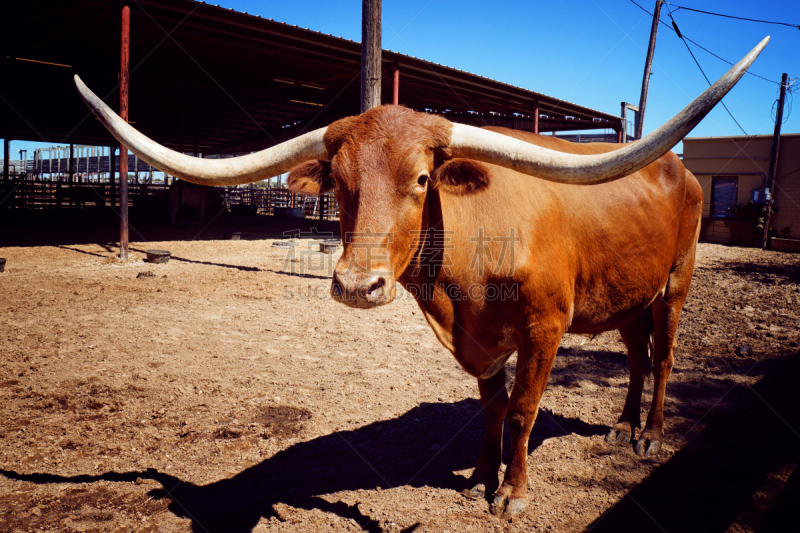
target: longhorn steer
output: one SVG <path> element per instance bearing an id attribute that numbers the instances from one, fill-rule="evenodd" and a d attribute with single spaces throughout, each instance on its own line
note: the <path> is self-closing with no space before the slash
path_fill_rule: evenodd
<path id="1" fill-rule="evenodd" d="M 143 160 L 187 180 L 205 184 L 232 184 L 256 181 L 291 169 L 288 186 L 295 192 L 313 195 L 336 189 L 345 248 L 333 275 L 332 297 L 351 307 L 371 307 L 389 303 L 396 297 L 396 282 L 415 295 L 428 324 L 465 370 L 477 378 L 486 420 L 486 433 L 471 482 L 465 493 L 472 497 L 493 496 L 491 512 L 510 519 L 522 512 L 526 506 L 528 440 L 562 334 L 566 332 L 594 334 L 618 328 L 628 350 L 630 378 L 627 400 L 607 439 L 611 442 L 630 442 L 639 427 L 643 380 L 649 368 L 651 334 L 654 391 L 649 414 L 634 449 L 641 455 L 657 454 L 662 439 L 665 386 L 672 367 L 678 320 L 692 277 L 703 198 L 698 182 L 668 150 L 684 137 L 740 78 L 766 44 L 767 38 L 678 116 L 644 139 L 620 148 L 607 144 L 576 145 L 548 137 L 499 128 L 477 129 L 396 106 L 380 107 L 264 151 L 230 160 L 197 160 L 162 148 L 122 121 L 76 78 L 83 98 L 109 130 Z M 511 435 L 511 460 L 499 484 L 503 426 L 507 419 Z M 502 366 L 515 350 L 518 354 L 515 383 L 509 399 Z"/>
<path id="2" fill-rule="evenodd" d="M 179 208 L 184 212 L 188 209 L 191 209 L 197 213 L 198 220 L 202 221 L 204 217 L 204 212 L 207 206 L 222 201 L 222 197 L 217 191 L 212 188 L 199 186 L 187 181 L 180 180 L 170 186 L 170 211 L 172 224 L 175 224 Z"/>
<path id="3" fill-rule="evenodd" d="M 105 207 L 105 191 L 104 186 L 78 185 L 72 186 L 60 186 L 57 193 L 57 205 L 61 206 L 64 200 L 69 200 L 79 208 L 83 208 L 86 204 L 91 203 L 96 207 Z"/>

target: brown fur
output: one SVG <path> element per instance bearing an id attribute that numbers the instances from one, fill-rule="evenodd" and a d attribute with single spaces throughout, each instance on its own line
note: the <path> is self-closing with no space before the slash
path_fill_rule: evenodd
<path id="1" fill-rule="evenodd" d="M 289 174 L 287 182 L 288 186 L 293 192 L 304 195 L 315 196 L 325 193 L 333 189 L 335 185 L 331 177 L 331 172 L 330 163 L 326 161 L 308 161 L 294 168 Z"/>
<path id="2" fill-rule="evenodd" d="M 436 167 L 431 177 L 433 181 L 432 185 L 441 190 L 453 194 L 468 194 L 484 188 L 488 185 L 488 169 L 484 164 L 470 160 L 460 159 L 445 161 L 442 165 Z"/>
<path id="3" fill-rule="evenodd" d="M 524 507 L 528 473 L 526 464 L 528 440 L 562 335 L 566 332 L 593 334 L 618 328 L 629 351 L 630 381 L 626 403 L 609 437 L 629 441 L 640 424 L 640 404 L 652 337 L 653 401 L 637 446 L 638 453 L 658 451 L 662 434 L 665 385 L 671 369 L 679 315 L 691 281 L 703 199 L 700 185 L 672 152 L 630 176 L 605 184 L 580 186 L 548 182 L 493 165 L 461 160 L 447 161 L 450 124 L 443 119 L 394 106 L 384 106 L 332 124 L 325 137 L 341 215 L 342 235 L 349 235 L 332 284 L 334 298 L 353 307 L 370 307 L 392 301 L 395 282 L 418 295 L 418 305 L 437 336 L 467 372 L 478 378 L 487 430 L 473 479 L 472 495 L 496 489 L 492 511 L 511 518 Z M 558 151 L 579 154 L 605 153 L 617 148 L 611 144 L 572 144 L 552 137 L 493 127 L 502 134 Z M 511 460 L 501 485 L 497 485 L 504 419 L 508 421 L 511 434 Z M 507 396 L 502 365 L 514 351 L 518 352 L 515 386 Z M 479 291 L 502 286 L 518 288 L 505 299 L 477 298 Z M 424 187 L 420 176 L 432 176 Z M 371 245 L 382 254 L 365 252 Z"/>

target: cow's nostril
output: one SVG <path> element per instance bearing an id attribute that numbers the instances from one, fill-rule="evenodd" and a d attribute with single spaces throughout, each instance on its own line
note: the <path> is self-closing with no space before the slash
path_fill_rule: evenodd
<path id="1" fill-rule="evenodd" d="M 386 279 L 381 276 L 378 280 L 369 287 L 368 292 L 369 295 L 374 296 L 385 287 L 386 283 Z"/>
<path id="2" fill-rule="evenodd" d="M 332 293 L 334 297 L 342 297 L 342 296 L 344 292 L 341 284 L 335 274 L 334 275 L 332 283 Z"/>

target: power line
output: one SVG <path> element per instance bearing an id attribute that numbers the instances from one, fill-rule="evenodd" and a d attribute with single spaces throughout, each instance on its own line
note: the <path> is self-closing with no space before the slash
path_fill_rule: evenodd
<path id="1" fill-rule="evenodd" d="M 710 81 L 697 60 L 691 49 L 678 28 L 677 24 L 672 16 L 672 12 L 668 12 L 668 15 L 672 21 L 673 28 L 682 41 L 685 45 L 695 63 L 710 86 L 712 85 Z M 721 99 L 720 103 L 728 113 L 732 119 L 743 133 L 746 137 L 748 135 L 746 132 Z"/>
<path id="2" fill-rule="evenodd" d="M 798 167 L 781 175 L 775 178 L 776 180 L 784 177 L 797 172 L 800 171 L 800 167 Z"/>
<path id="3" fill-rule="evenodd" d="M 716 16 L 734 19 L 768 24 L 779 25 L 800 29 L 800 25 L 796 24 L 781 22 L 768 21 L 734 16 L 701 10 L 677 5 L 669 2 L 664 2 L 667 4 L 676 7 L 673 13 L 680 9 Z"/>
<path id="4" fill-rule="evenodd" d="M 733 67 L 734 63 L 727 60 L 712 52 L 685 35 L 678 35 L 683 39 L 690 42 L 711 55 Z M 780 86 L 780 83 L 747 70 L 745 73 L 751 75 L 763 80 Z M 635 5 L 652 17 L 654 15 L 634 0 L 629 0 Z M 672 26 L 663 21 L 659 20 L 660 23 L 677 34 Z"/>
<path id="5" fill-rule="evenodd" d="M 732 66 L 735 64 L 721 57 L 700 45 L 696 42 L 684 35 L 681 37 L 686 40 L 715 57 Z M 748 74 L 777 85 L 780 85 L 780 83 L 770 79 L 751 72 L 748 69 L 747 74 Z"/>

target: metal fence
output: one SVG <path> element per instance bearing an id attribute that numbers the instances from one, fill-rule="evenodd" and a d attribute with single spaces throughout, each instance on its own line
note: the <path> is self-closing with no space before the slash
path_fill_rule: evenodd
<path id="1" fill-rule="evenodd" d="M 5 206 L 12 209 L 44 210 L 49 209 L 89 209 L 118 205 L 118 184 L 96 181 L 72 182 L 60 180 L 11 179 L 8 183 L 0 184 L 0 198 L 5 198 Z M 278 188 L 261 188 L 253 186 L 238 187 L 216 187 L 229 211 L 275 216 L 277 208 L 301 208 L 304 217 L 325 220 L 336 220 L 340 216 L 334 193 L 327 193 L 319 197 L 306 197 L 291 193 L 288 189 Z M 163 199 L 168 202 L 169 186 L 162 183 L 128 183 L 129 206 L 135 208 L 145 203 L 145 199 Z M 154 203 L 147 203 L 148 208 L 153 208 Z"/>

